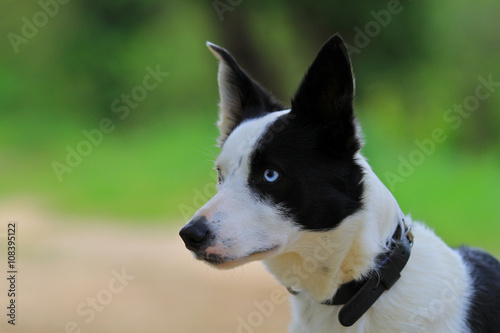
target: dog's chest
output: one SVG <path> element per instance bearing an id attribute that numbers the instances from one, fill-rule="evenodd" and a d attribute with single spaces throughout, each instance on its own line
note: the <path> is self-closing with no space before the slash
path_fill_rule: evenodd
<path id="1" fill-rule="evenodd" d="M 384 313 L 372 307 L 353 325 L 349 327 L 345 327 L 341 325 L 338 319 L 338 314 L 343 306 L 326 306 L 311 300 L 304 298 L 297 297 L 292 300 L 293 321 L 289 331 L 292 333 L 389 333 L 421 333 L 426 331 L 421 328 L 414 325 L 408 321 L 402 320 L 402 318 L 408 318 L 410 314 L 403 309 L 399 312 L 395 311 L 391 313 L 387 312 Z M 436 330 L 431 332 L 454 332 L 459 333 L 464 331 L 460 330 L 454 331 L 435 327 Z"/>
<path id="2" fill-rule="evenodd" d="M 338 321 L 337 317 L 341 307 L 339 306 L 325 306 L 300 295 L 291 298 L 293 320 L 290 327 L 290 333 L 309 332 L 342 332 L 343 328 Z"/>
<path id="3" fill-rule="evenodd" d="M 373 313 L 372 309 L 368 310 L 352 327 L 345 327 L 340 324 L 338 318 L 338 314 L 342 306 L 326 306 L 306 297 L 297 296 L 291 298 L 293 320 L 289 331 L 292 333 L 372 333 L 381 332 L 379 333 L 399 332 L 402 330 L 394 331 L 394 327 L 384 325 L 375 327 L 371 319 Z"/>

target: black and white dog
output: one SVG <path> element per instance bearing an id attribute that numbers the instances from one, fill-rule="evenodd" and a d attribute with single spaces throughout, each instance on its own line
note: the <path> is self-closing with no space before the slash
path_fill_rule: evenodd
<path id="1" fill-rule="evenodd" d="M 186 246 L 197 258 L 224 270 L 262 258 L 268 270 L 291 292 L 293 313 L 292 332 L 450 332 L 500 332 L 500 263 L 486 252 L 464 247 L 456 250 L 449 247 L 429 229 L 403 215 L 394 197 L 373 172 L 360 151 L 363 144 L 358 124 L 353 111 L 354 81 L 349 57 L 342 39 L 336 34 L 322 48 L 300 84 L 289 109 L 278 102 L 244 72 L 227 50 L 210 43 L 206 44 L 220 61 L 218 78 L 220 93 L 219 144 L 222 149 L 216 161 L 218 176 L 218 193 L 200 209 L 180 232 Z"/>

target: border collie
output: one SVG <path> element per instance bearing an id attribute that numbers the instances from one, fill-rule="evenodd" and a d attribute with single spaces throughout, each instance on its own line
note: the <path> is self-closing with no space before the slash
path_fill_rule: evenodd
<path id="1" fill-rule="evenodd" d="M 480 250 L 463 247 L 453 250 L 424 225 L 403 214 L 394 197 L 374 173 L 360 152 L 363 142 L 359 125 L 353 111 L 354 83 L 350 60 L 345 45 L 339 36 L 335 35 L 323 46 L 302 80 L 289 108 L 281 104 L 244 72 L 227 50 L 208 42 L 207 46 L 220 61 L 218 80 L 221 100 L 218 126 L 220 133 L 218 140 L 221 151 L 215 163 L 218 174 L 218 193 L 199 210 L 180 232 L 186 246 L 196 257 L 219 269 L 227 269 L 262 259 L 267 269 L 290 291 L 293 314 L 290 332 L 465 332 L 500 332 L 500 263 L 492 256 Z"/>

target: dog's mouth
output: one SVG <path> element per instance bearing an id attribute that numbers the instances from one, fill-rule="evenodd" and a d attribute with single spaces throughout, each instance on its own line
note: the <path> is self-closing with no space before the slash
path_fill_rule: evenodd
<path id="1" fill-rule="evenodd" d="M 270 254 L 278 249 L 280 245 L 274 245 L 274 246 L 267 248 L 255 251 L 244 257 L 236 258 L 225 256 L 218 255 L 213 253 L 200 255 L 196 254 L 196 259 L 202 260 L 219 269 L 230 269 L 244 264 L 252 261 L 261 260 L 265 258 Z"/>

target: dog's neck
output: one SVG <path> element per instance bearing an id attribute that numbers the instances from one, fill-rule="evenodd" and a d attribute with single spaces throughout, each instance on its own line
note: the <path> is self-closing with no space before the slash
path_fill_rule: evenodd
<path id="1" fill-rule="evenodd" d="M 359 154 L 358 162 L 364 170 L 363 182 L 365 187 L 363 206 L 358 212 L 347 218 L 336 228 L 328 232 L 300 231 L 295 238 L 289 241 L 283 253 L 264 262 L 271 273 L 284 285 L 296 291 L 305 292 L 318 302 L 322 302 L 332 297 L 341 285 L 355 279 L 359 279 L 367 274 L 374 268 L 377 255 L 387 250 L 387 245 L 402 217 L 401 211 L 394 197 L 373 172 L 363 157 Z"/>

